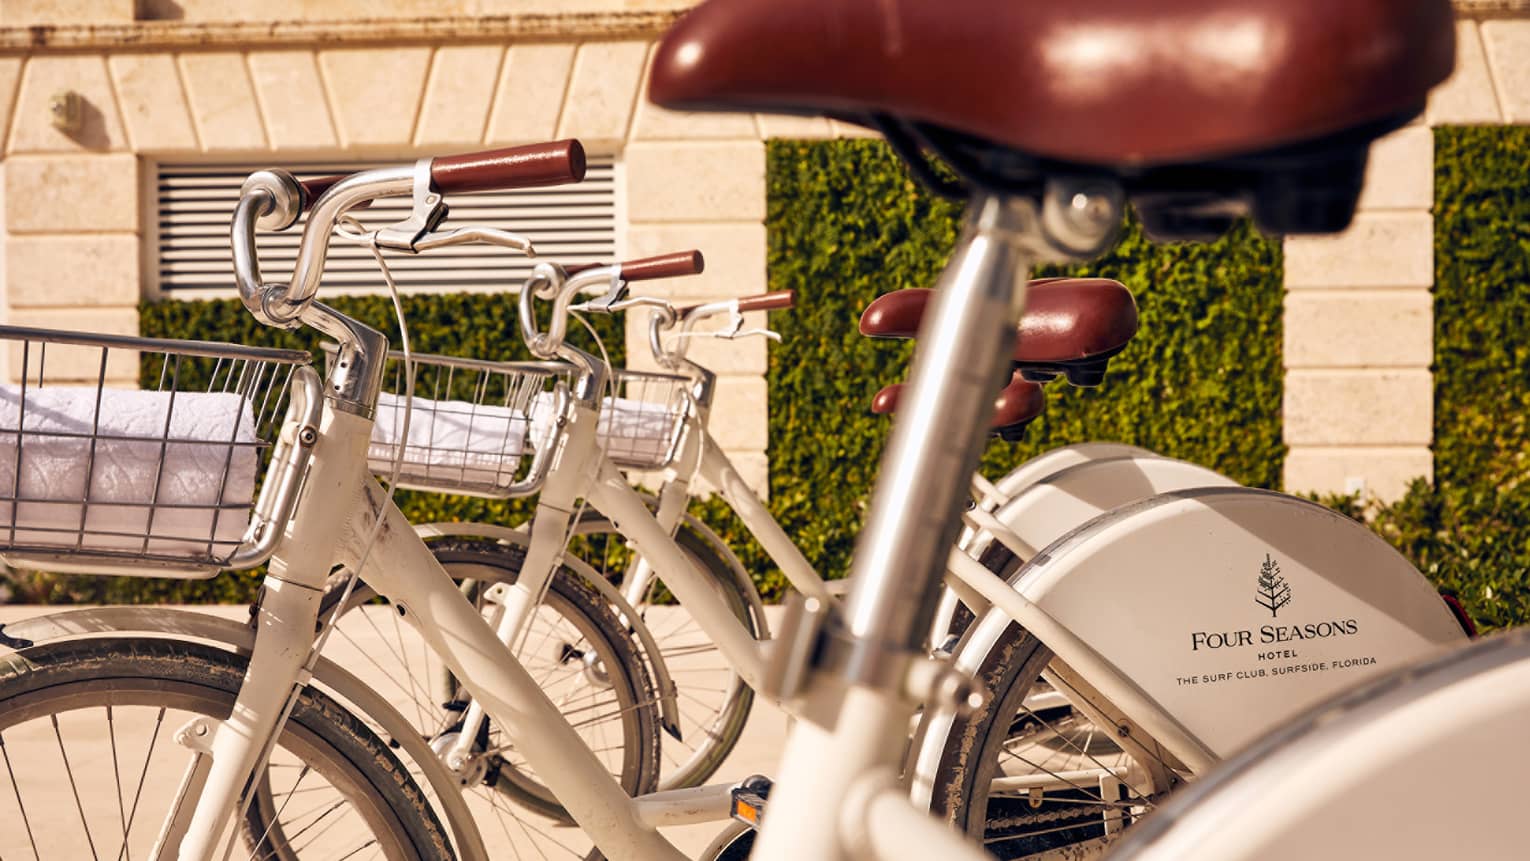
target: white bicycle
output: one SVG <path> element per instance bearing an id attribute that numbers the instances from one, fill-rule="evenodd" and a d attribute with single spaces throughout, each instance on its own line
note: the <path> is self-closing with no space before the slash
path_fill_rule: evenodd
<path id="1" fill-rule="evenodd" d="M 999 17 L 949 4 L 835 6 L 837 26 L 807 27 L 828 9 L 716 0 L 690 12 L 657 52 L 650 87 L 670 107 L 860 111 L 879 120 L 900 145 L 918 139 L 955 163 L 974 193 L 968 226 L 925 333 L 904 415 L 896 428 L 845 608 L 803 603 L 772 652 L 770 668 L 802 702 L 756 850 L 765 858 L 972 856 L 949 830 L 910 811 L 897 776 L 910 715 L 921 699 L 929 710 L 951 706 L 952 675 L 920 656 L 936 583 L 956 533 L 958 507 L 1025 291 L 1024 271 L 1034 260 L 1089 256 L 1107 244 L 1128 194 L 1137 200 L 1150 227 L 1169 234 L 1220 222 L 1229 203 L 1251 199 L 1262 220 L 1278 229 L 1332 230 L 1348 218 L 1369 139 L 1416 113 L 1427 87 L 1448 73 L 1449 9 L 1442 3 L 1408 16 L 1351 4 L 1281 4 L 1258 9 L 1286 38 L 1246 64 L 1261 93 L 1321 91 L 1320 102 L 1270 102 L 1252 114 L 1229 110 L 1227 124 L 1196 124 L 1184 114 L 1219 106 L 1217 91 L 1178 101 L 1132 73 L 1148 58 L 1200 58 L 1185 28 L 1115 18 L 1090 7 L 1007 7 Z M 282 223 L 302 203 L 297 184 L 272 173 L 257 180 L 236 213 L 236 261 L 251 309 L 272 322 L 313 324 L 341 342 L 340 356 L 322 389 L 306 385 L 273 474 L 303 477 L 286 530 L 277 537 L 248 669 L 227 720 L 185 724 L 184 778 L 156 839 L 185 857 L 207 857 L 225 834 L 275 727 L 301 731 L 301 708 L 283 725 L 286 704 L 309 697 L 309 678 L 387 716 L 387 709 L 310 656 L 318 593 L 334 561 L 348 564 L 419 625 L 432 645 L 574 818 L 606 853 L 620 857 L 675 857 L 651 826 L 725 814 L 735 798 L 729 787 L 683 790 L 630 800 L 501 643 L 366 473 L 366 450 L 385 344 L 312 300 L 329 228 L 341 211 L 374 195 L 429 188 L 431 173 L 446 192 L 470 171 L 461 161 L 438 168 L 373 172 L 339 182 L 319 201 L 291 284 L 263 285 L 250 252 L 254 223 L 263 212 Z M 1228 704 L 1209 681 L 1173 682 L 1134 662 L 1151 652 L 1128 636 L 1143 617 L 1202 626 L 1218 612 L 1251 603 L 1248 586 L 1225 574 L 1187 609 L 1144 587 L 1116 596 L 1132 610 L 1101 615 L 1095 577 L 1062 577 L 1039 555 L 1017 587 L 980 593 L 1021 622 L 1132 717 L 1122 735 L 1193 770 L 1234 739 L 1230 722 L 1181 721 L 1212 699 Z M 1444 638 L 1454 623 L 1427 590 L 1392 600 L 1359 575 L 1309 571 L 1310 541 L 1364 552 L 1310 517 L 1294 517 L 1264 535 L 1293 558 L 1283 575 L 1264 569 L 1254 595 L 1273 618 L 1305 592 L 1326 612 L 1374 612 L 1356 624 L 1383 645 Z M 1066 23 L 1085 30 L 1114 22 L 1149 51 L 1132 54 L 1115 77 L 1057 67 L 1060 87 L 1025 89 L 1021 49 Z M 443 854 L 406 781 L 375 774 L 388 762 L 350 758 L 369 779 L 347 782 L 362 822 L 383 836 L 363 846 L 399 854 Z M 1071 125 L 1034 122 L 1063 115 L 1081 92 L 1103 93 L 1090 115 L 1114 120 L 1150 104 L 1161 134 L 1082 135 Z M 1208 503 L 1206 494 L 1154 504 L 1183 541 L 1205 541 L 1212 512 L 1255 530 L 1261 521 Z M 475 855 L 451 777 L 405 732 L 392 740 L 420 760 L 462 855 Z M 1221 660 L 1246 665 L 1239 629 L 1178 628 Z M 599 392 L 572 392 L 568 440 L 597 433 Z M 1063 540 L 1064 548 L 1085 546 L 1114 566 L 1144 558 L 1124 527 L 1115 542 Z M 1054 623 L 1087 603 L 1111 636 L 1078 637 Z M 964 91 L 944 84 L 975 75 L 989 56 L 1015 60 L 991 71 L 1001 85 Z M 19 694 L 51 665 L 19 658 L 6 685 Z M 1350 51 L 1343 75 L 1307 61 L 1318 48 Z M 1031 149 L 1096 154 L 1088 164 L 1027 160 Z M 881 74 L 841 76 L 802 58 L 832 57 Z M 955 32 L 980 45 L 955 53 L 928 44 L 931 35 Z M 1256 709 L 1278 699 L 1283 681 L 1249 687 Z M 367 786 L 392 779 L 405 798 L 379 801 Z M 1285 86 L 1296 73 L 1320 75 L 1322 87 Z M 272 514 L 286 496 L 278 487 L 257 509 Z M 877 97 L 864 89 L 868 80 L 897 83 Z M 899 497 L 914 487 L 926 495 L 917 508 Z M 1143 151 L 1157 152 L 1166 171 L 1140 161 Z M 914 15 L 889 31 L 883 14 Z M 620 474 L 600 478 L 606 484 L 629 493 Z M 1349 182 L 1347 193 L 1329 193 L 1336 178 Z M 238 550 L 203 565 L 247 558 Z M 550 283 L 543 298 L 568 299 Z M 1360 51 L 1355 39 L 1387 50 Z M 642 547 L 657 568 L 667 561 Z"/>

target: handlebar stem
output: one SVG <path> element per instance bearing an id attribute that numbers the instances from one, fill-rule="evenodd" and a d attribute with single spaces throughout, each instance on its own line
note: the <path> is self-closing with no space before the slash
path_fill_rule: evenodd
<path id="1" fill-rule="evenodd" d="M 324 386 L 325 396 L 339 409 L 370 417 L 381 389 L 388 347 L 387 339 L 381 332 L 351 319 L 320 303 L 310 301 L 296 306 L 297 312 L 289 315 L 278 312 L 272 307 L 272 299 L 284 289 L 284 285 L 263 283 L 255 245 L 255 231 L 260 222 L 280 212 L 281 186 L 290 181 L 295 193 L 297 183 L 288 173 L 284 178 L 276 172 L 261 172 L 270 174 L 270 182 L 248 183 L 237 205 L 231 231 L 236 280 L 243 305 L 263 324 L 290 329 L 305 324 L 336 340 L 339 352 Z"/>

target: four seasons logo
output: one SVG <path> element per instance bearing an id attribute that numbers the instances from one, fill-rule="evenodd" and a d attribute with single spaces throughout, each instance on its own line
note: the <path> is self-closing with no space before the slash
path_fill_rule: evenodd
<path id="1" fill-rule="evenodd" d="M 1257 628 L 1208 631 L 1191 632 L 1192 651 L 1259 646 L 1355 635 L 1360 631 L 1356 618 L 1330 618 L 1324 621 L 1289 624 L 1266 623 Z M 1292 589 L 1282 573 L 1279 563 L 1268 552 L 1260 568 L 1256 583 L 1255 604 L 1270 611 L 1272 618 L 1278 618 L 1279 611 L 1291 603 Z M 1271 656 L 1282 654 L 1271 652 Z"/>
<path id="2" fill-rule="evenodd" d="M 1267 553 L 1266 559 L 1262 565 L 1257 583 L 1256 603 L 1271 611 L 1272 617 L 1277 617 L 1279 609 L 1287 605 L 1292 597 L 1289 585 L 1282 576 L 1278 563 Z"/>

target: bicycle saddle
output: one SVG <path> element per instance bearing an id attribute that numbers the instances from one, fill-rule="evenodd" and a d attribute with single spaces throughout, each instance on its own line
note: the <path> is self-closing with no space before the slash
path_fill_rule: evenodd
<path id="1" fill-rule="evenodd" d="M 1450 0 L 1079 0 L 1065 3 L 976 0 L 707 0 L 671 28 L 656 51 L 648 90 L 652 101 L 670 109 L 828 115 L 880 128 L 906 157 L 924 147 L 943 157 L 967 184 L 1020 192 L 1055 174 L 1100 175 L 1120 180 L 1152 234 L 1189 237 L 1218 232 L 1246 210 L 1275 233 L 1341 230 L 1353 214 L 1370 141 L 1421 113 L 1429 88 L 1447 78 L 1453 66 L 1455 37 Z"/>
<path id="2" fill-rule="evenodd" d="M 1044 394 L 1040 385 L 1023 379 L 1017 373 L 995 399 L 995 410 L 990 423 L 990 432 L 1012 442 L 1022 436 L 1024 427 L 1044 412 Z M 882 388 L 872 399 L 871 410 L 875 415 L 893 415 L 906 383 L 895 383 Z"/>
<path id="3" fill-rule="evenodd" d="M 1073 385 L 1092 386 L 1101 384 L 1109 360 L 1123 349 L 1138 329 L 1137 309 L 1130 291 L 1117 281 L 1100 278 L 1048 278 L 1031 280 L 1025 310 L 1020 321 L 1013 359 L 1015 367 L 1028 380 L 1044 382 L 1064 373 Z M 862 335 L 883 338 L 914 338 L 933 291 L 913 288 L 882 295 L 869 304 L 860 318 L 859 330 Z"/>

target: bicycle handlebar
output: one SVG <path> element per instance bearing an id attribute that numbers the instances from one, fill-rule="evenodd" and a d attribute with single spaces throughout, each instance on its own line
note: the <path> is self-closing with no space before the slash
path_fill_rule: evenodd
<path id="1" fill-rule="evenodd" d="M 622 262 L 616 265 L 622 280 L 629 282 L 695 275 L 704 271 L 705 261 L 702 252 L 694 250 L 679 252 Z M 609 264 L 599 263 L 583 263 L 563 266 L 565 273 L 570 276 Z"/>
<path id="2" fill-rule="evenodd" d="M 586 174 L 587 162 L 582 144 L 574 139 L 434 158 L 431 168 L 431 179 L 442 193 L 459 193 L 516 188 L 528 188 L 581 182 Z M 304 210 L 309 209 L 335 185 L 348 178 L 349 174 L 335 174 L 300 181 Z M 360 209 L 371 205 L 370 199 L 351 207 Z"/>
<path id="3" fill-rule="evenodd" d="M 553 142 L 506 148 L 436 158 L 431 165 L 431 178 L 443 193 L 459 193 L 516 188 L 529 188 L 575 183 L 584 180 L 587 164 L 584 149 L 578 140 L 567 139 Z"/>
<path id="4" fill-rule="evenodd" d="M 299 180 L 299 185 L 302 190 L 302 209 L 306 211 L 333 186 L 350 176 L 346 174 L 335 174 L 304 180 Z M 371 206 L 372 200 L 367 200 L 351 207 L 356 210 Z"/>
<path id="5" fill-rule="evenodd" d="M 789 308 L 794 305 L 796 296 L 795 290 L 783 290 L 730 300 L 737 312 L 765 311 Z M 719 303 L 703 303 L 676 309 L 676 319 L 684 321 L 701 311 Z"/>
<path id="6" fill-rule="evenodd" d="M 621 280 L 630 282 L 696 275 L 704 271 L 705 263 L 702 253 L 695 249 L 687 251 L 623 262 L 618 265 Z"/>

